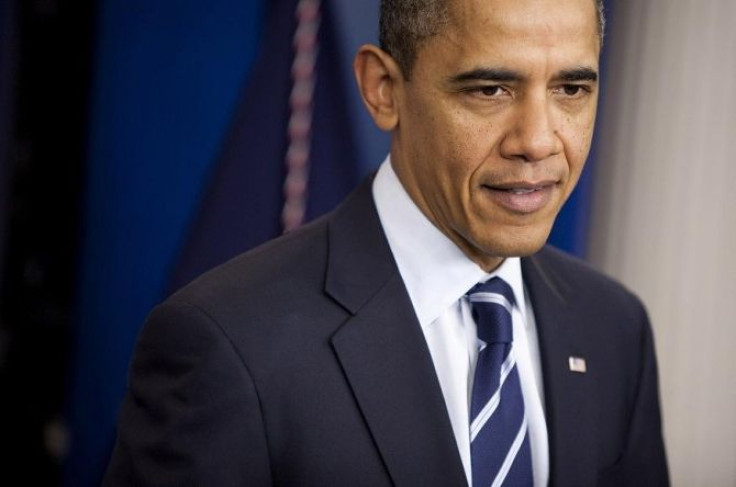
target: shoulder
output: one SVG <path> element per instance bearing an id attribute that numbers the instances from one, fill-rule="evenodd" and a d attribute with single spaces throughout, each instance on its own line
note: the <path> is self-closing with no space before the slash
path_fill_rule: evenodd
<path id="1" fill-rule="evenodd" d="M 375 219 L 369 179 L 361 185 L 333 211 L 306 225 L 240 255 L 200 276 L 170 297 L 169 301 L 186 302 L 205 309 L 226 310 L 244 312 L 246 307 L 251 311 L 270 306 L 269 313 L 276 316 L 282 309 L 273 309 L 272 302 L 289 303 L 289 309 L 300 309 L 324 298 L 326 271 L 330 263 L 337 261 L 355 261 L 355 254 L 361 254 L 363 249 L 356 249 L 361 241 L 375 239 L 380 231 Z"/>
<path id="2" fill-rule="evenodd" d="M 327 255 L 327 229 L 329 216 L 241 254 L 203 274 L 170 296 L 152 310 L 142 330 L 142 336 L 156 336 L 158 340 L 201 340 L 201 334 L 210 334 L 231 343 L 242 357 L 256 355 L 265 348 L 284 340 L 283 335 L 298 337 L 310 328 L 312 333 L 319 332 L 309 320 L 321 313 L 331 323 L 344 319 L 344 314 L 324 293 L 324 272 Z"/>
<path id="3" fill-rule="evenodd" d="M 549 316 L 553 316 L 555 321 L 562 321 L 553 325 L 553 329 L 565 330 L 581 343 L 587 343 L 590 348 L 600 349 L 618 356 L 628 356 L 636 350 L 642 350 L 651 339 L 651 328 L 646 310 L 641 300 L 621 283 L 593 268 L 588 263 L 548 246 L 533 256 L 523 260 L 523 273 L 535 313 L 541 312 L 541 327 L 550 326 Z M 549 315 L 545 314 L 545 310 L 555 310 Z"/>
<path id="4" fill-rule="evenodd" d="M 240 255 L 204 274 L 172 295 L 161 306 L 182 308 L 191 313 L 206 315 L 211 323 L 221 330 L 237 347 L 256 348 L 272 341 L 279 342 L 285 334 L 295 338 L 308 334 L 327 335 L 345 319 L 345 311 L 324 293 L 328 251 L 329 216 Z"/>
<path id="5" fill-rule="evenodd" d="M 592 267 L 589 263 L 548 245 L 532 257 L 528 258 L 527 268 L 533 267 L 549 285 L 559 290 L 567 300 L 574 301 L 584 305 L 598 306 L 603 308 L 628 309 L 638 312 L 643 312 L 643 306 L 639 298 L 622 283 Z"/>
<path id="6" fill-rule="evenodd" d="M 290 289 L 300 288 L 305 291 L 318 285 L 322 275 L 327 257 L 327 217 L 315 222 L 239 255 L 203 274 L 173 294 L 168 301 L 189 303 L 206 309 L 227 307 L 229 303 L 238 302 L 248 299 L 271 301 L 281 296 Z"/>
<path id="7" fill-rule="evenodd" d="M 169 334 L 188 327 L 202 327 L 229 340 L 243 357 L 260 357 L 298 343 L 329 343 L 329 339 L 350 314 L 344 304 L 328 291 L 330 270 L 339 267 L 348 284 L 361 290 L 370 279 L 370 268 L 380 267 L 377 260 L 387 260 L 384 254 L 377 258 L 368 256 L 366 250 L 380 233 L 380 226 L 370 217 L 373 210 L 369 180 L 332 212 L 313 222 L 240 255 L 202 275 L 175 293 L 158 306 L 150 316 L 144 328 L 160 328 L 161 310 L 175 311 L 177 319 L 168 326 Z"/>

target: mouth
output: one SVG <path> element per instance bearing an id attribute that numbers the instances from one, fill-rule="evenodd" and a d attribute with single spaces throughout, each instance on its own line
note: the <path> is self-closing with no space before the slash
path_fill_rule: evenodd
<path id="1" fill-rule="evenodd" d="M 551 201 L 557 182 L 552 180 L 536 182 L 524 181 L 499 184 L 487 185 L 482 186 L 488 196 L 497 204 L 512 212 L 516 213 L 527 214 L 539 211 L 546 207 Z"/>
<path id="2" fill-rule="evenodd" d="M 543 187 L 536 187 L 530 189 L 516 188 L 506 189 L 505 191 L 509 192 L 513 194 L 529 194 L 543 189 Z"/>

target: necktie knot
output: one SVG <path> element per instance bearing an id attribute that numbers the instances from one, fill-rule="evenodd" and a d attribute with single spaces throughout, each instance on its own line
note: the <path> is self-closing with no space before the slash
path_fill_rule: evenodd
<path id="1" fill-rule="evenodd" d="M 499 277 L 493 277 L 484 283 L 480 283 L 474 286 L 467 294 L 472 307 L 472 313 L 478 327 L 478 337 L 486 343 L 511 343 L 513 339 L 513 333 L 511 315 L 515 300 L 513 291 L 509 284 Z"/>

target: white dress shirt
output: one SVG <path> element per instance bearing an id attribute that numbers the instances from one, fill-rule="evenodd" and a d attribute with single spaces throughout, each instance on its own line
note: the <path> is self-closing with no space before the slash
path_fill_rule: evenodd
<path id="1" fill-rule="evenodd" d="M 498 276 L 505 280 L 513 289 L 517 303 L 512 312 L 514 347 L 528 422 L 534 480 L 534 486 L 547 486 L 549 474 L 549 454 L 538 340 L 534 316 L 523 281 L 519 258 L 508 258 L 492 273 L 487 273 L 471 260 L 446 236 L 429 221 L 409 197 L 391 166 L 389 156 L 380 167 L 373 184 L 373 194 L 382 226 L 430 350 L 468 482 L 472 486 L 472 478 L 469 427 L 469 405 L 479 345 L 475 324 L 465 293 L 477 283 Z"/>

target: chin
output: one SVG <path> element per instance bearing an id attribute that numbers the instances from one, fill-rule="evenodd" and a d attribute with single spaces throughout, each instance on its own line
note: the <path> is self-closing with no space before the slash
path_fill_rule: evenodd
<path id="1" fill-rule="evenodd" d="M 534 254 L 538 252 L 544 245 L 547 241 L 543 241 L 539 242 L 525 242 L 521 244 L 510 245 L 503 249 L 502 254 L 503 257 L 526 257 Z"/>
<path id="2" fill-rule="evenodd" d="M 550 232 L 549 231 L 529 232 L 511 232 L 501 237 L 497 235 L 493 238 L 489 238 L 477 246 L 485 255 L 507 258 L 508 257 L 524 257 L 532 255 L 540 250 L 545 245 Z"/>

